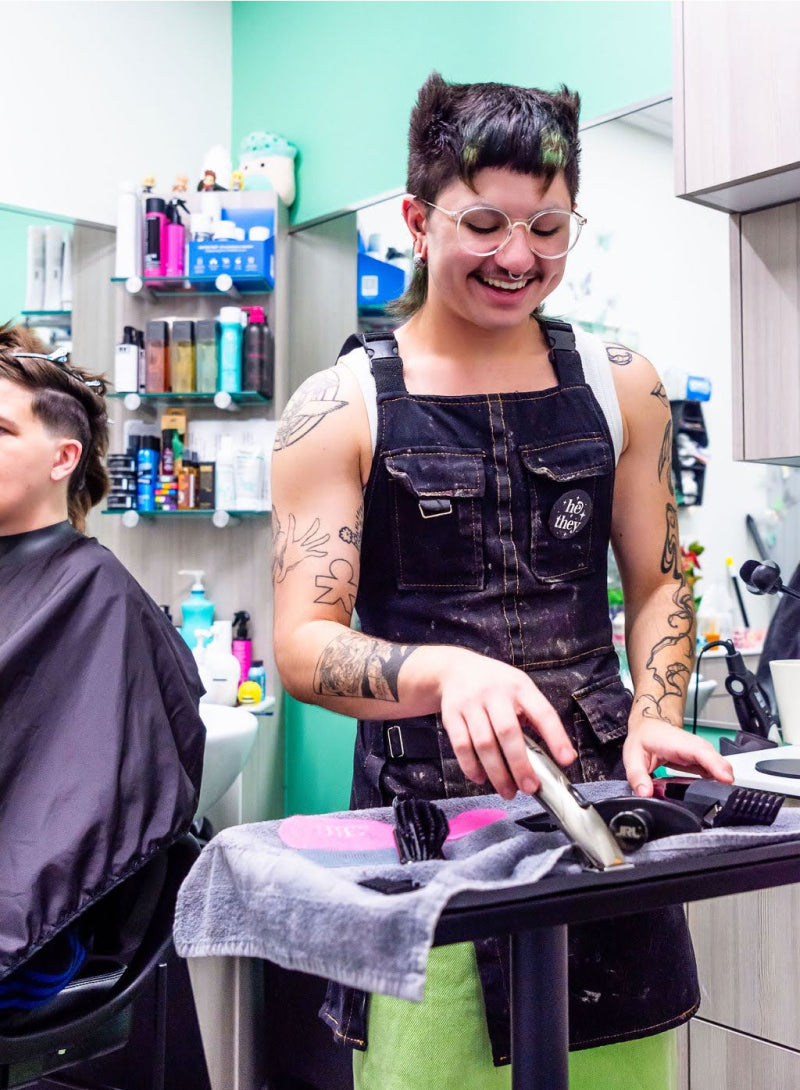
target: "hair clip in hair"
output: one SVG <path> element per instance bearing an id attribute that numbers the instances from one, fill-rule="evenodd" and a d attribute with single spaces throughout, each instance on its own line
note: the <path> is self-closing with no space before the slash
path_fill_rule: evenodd
<path id="1" fill-rule="evenodd" d="M 85 379 L 69 367 L 71 354 L 69 350 L 61 348 L 49 354 L 20 351 L 10 353 L 15 358 L 40 359 L 55 365 L 88 388 L 102 389 L 102 381 L 95 379 Z"/>

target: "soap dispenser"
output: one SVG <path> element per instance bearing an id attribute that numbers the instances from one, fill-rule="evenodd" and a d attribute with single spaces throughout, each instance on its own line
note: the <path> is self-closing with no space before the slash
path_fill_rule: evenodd
<path id="1" fill-rule="evenodd" d="M 196 633 L 198 629 L 210 630 L 213 621 L 214 611 L 214 605 L 205 595 L 205 591 L 202 580 L 205 571 L 192 569 L 181 569 L 178 574 L 192 576 L 195 580 L 191 588 L 190 596 L 181 603 L 181 608 L 183 624 L 180 630 L 182 637 L 190 648 L 194 648 L 197 644 Z"/>

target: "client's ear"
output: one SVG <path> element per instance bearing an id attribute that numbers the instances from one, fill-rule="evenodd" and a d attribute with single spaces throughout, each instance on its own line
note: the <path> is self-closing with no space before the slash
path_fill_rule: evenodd
<path id="1" fill-rule="evenodd" d="M 79 440 L 70 438 L 60 440 L 56 449 L 51 470 L 51 480 L 57 482 L 69 477 L 76 469 L 80 461 L 83 446 Z"/>

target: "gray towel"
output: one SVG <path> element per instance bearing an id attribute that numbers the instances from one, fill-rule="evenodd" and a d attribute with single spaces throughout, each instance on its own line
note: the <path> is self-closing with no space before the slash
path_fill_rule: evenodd
<path id="1" fill-rule="evenodd" d="M 283 844 L 278 834 L 280 820 L 225 829 L 206 846 L 183 885 L 178 900 L 174 931 L 176 949 L 182 957 L 238 956 L 268 959 L 288 969 L 314 974 L 367 990 L 418 1001 L 423 998 L 425 967 L 438 919 L 452 896 L 461 891 L 510 889 L 534 882 L 548 874 L 578 873 L 582 869 L 562 832 L 534 833 L 521 829 L 516 820 L 542 811 L 535 801 L 521 794 L 508 803 L 495 795 L 439 801 L 449 819 L 467 809 L 499 808 L 508 816 L 445 845 L 446 859 L 402 865 L 384 861 L 386 853 L 377 852 L 375 862 L 361 862 L 332 869 Z M 711 830 L 653 841 L 629 857 L 637 868 L 651 862 L 800 837 L 800 810 L 783 808 L 773 826 Z M 357 884 L 360 879 L 378 875 L 384 878 L 414 878 L 422 888 L 391 897 Z M 607 782 L 581 786 L 582 795 L 591 800 L 631 794 L 626 782 Z M 343 818 L 370 818 L 392 823 L 390 807 L 337 814 Z"/>

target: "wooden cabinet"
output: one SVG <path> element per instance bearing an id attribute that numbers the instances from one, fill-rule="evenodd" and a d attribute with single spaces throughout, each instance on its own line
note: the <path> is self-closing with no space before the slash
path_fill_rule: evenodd
<path id="1" fill-rule="evenodd" d="M 687 912 L 697 959 L 702 999 L 699 1014 L 689 1025 L 690 1090 L 764 1090 L 800 1086 L 800 958 L 794 938 L 794 925 L 800 913 L 800 886 L 794 885 L 692 903 Z"/>
<path id="2" fill-rule="evenodd" d="M 731 218 L 732 342 L 734 432 L 734 457 L 745 460 L 774 462 L 780 464 L 800 464 L 800 312 L 800 201 Z"/>
<path id="3" fill-rule="evenodd" d="M 744 0 L 726 3 L 695 0 L 674 4 L 674 115 L 676 194 L 729 212 L 743 212 L 800 198 L 800 43 L 800 5 L 764 0 Z"/>

